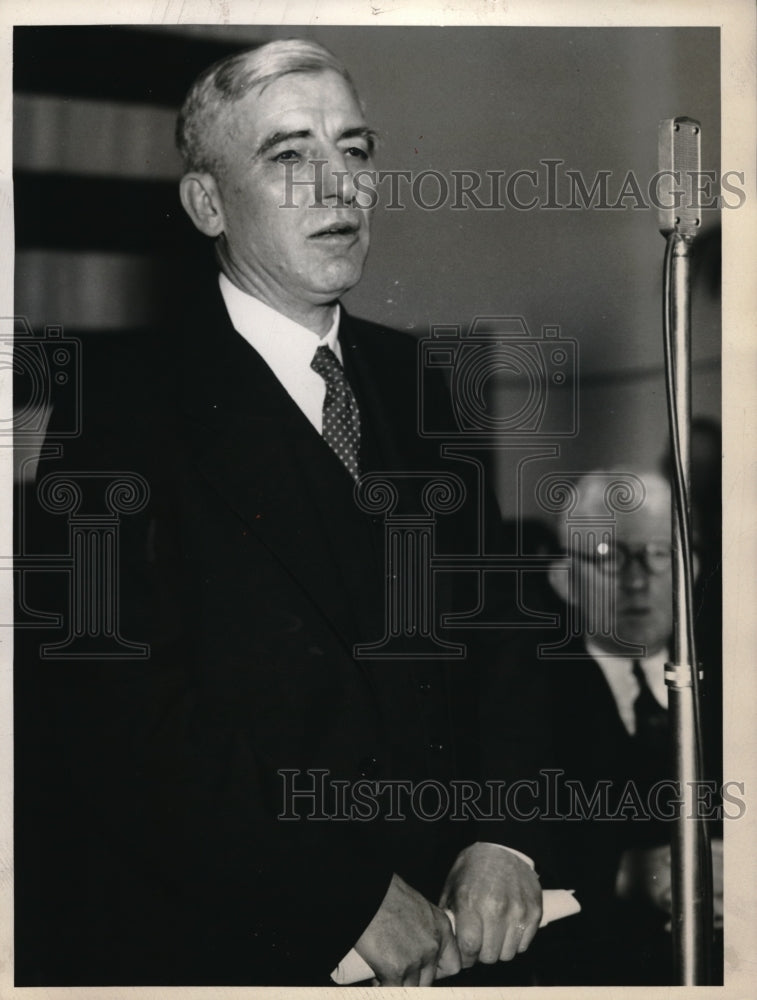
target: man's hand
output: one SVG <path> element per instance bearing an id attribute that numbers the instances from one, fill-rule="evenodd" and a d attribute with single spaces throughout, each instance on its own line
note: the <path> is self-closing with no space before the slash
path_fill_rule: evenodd
<path id="1" fill-rule="evenodd" d="M 436 978 L 438 967 L 440 976 L 454 975 L 461 969 L 460 956 L 450 923 L 446 915 L 395 874 L 382 904 L 371 923 L 356 944 L 355 949 L 375 972 L 375 985 L 431 986 Z"/>
<path id="2" fill-rule="evenodd" d="M 507 961 L 528 948 L 539 926 L 542 913 L 541 888 L 536 874 L 521 858 L 497 845 L 481 843 L 474 843 L 459 854 L 447 878 L 440 901 L 440 906 L 452 910 L 455 916 L 457 942 L 463 967 L 471 967 L 477 960 L 491 965 L 501 959 Z"/>

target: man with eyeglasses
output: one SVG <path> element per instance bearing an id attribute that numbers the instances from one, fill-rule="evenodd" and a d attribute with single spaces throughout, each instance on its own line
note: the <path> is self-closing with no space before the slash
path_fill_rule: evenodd
<path id="1" fill-rule="evenodd" d="M 555 561 L 549 573 L 550 584 L 559 597 L 578 610 L 587 651 L 595 660 L 612 692 L 621 718 L 633 729 L 631 707 L 638 691 L 638 680 L 633 677 L 634 659 L 638 661 L 660 705 L 666 706 L 666 692 L 662 670 L 656 670 L 657 661 L 664 662 L 672 626 L 672 578 L 670 500 L 669 486 L 659 474 L 649 473 L 642 478 L 646 492 L 644 501 L 636 510 L 617 515 L 614 542 L 608 542 L 599 530 L 595 536 L 585 531 L 585 539 L 596 537 L 596 544 L 586 544 L 578 554 L 579 564 L 568 574 L 563 563 Z M 577 485 L 581 516 L 600 525 L 607 516 L 605 501 L 606 477 L 588 474 Z M 603 594 L 614 602 L 614 629 L 610 634 L 598 619 L 603 610 L 601 601 L 587 599 L 590 593 Z M 644 646 L 644 656 L 623 658 L 628 646 Z"/>
<path id="2" fill-rule="evenodd" d="M 566 613 L 573 624 L 573 639 L 551 653 L 543 647 L 535 667 L 545 685 L 551 743 L 550 758 L 558 777 L 557 812 L 562 821 L 554 837 L 559 866 L 583 905 L 582 915 L 544 934 L 540 944 L 543 982 L 556 985 L 663 985 L 671 982 L 670 899 L 670 822 L 676 807 L 676 793 L 669 783 L 673 778 L 664 673 L 673 626 L 671 496 L 668 482 L 658 473 L 636 474 L 643 487 L 643 500 L 635 509 L 614 514 L 608 531 L 607 490 L 613 480 L 628 478 L 626 472 L 591 472 L 575 483 L 576 503 L 570 513 L 571 523 L 581 525 L 569 546 L 568 558 L 556 559 L 547 574 L 552 588 L 566 604 Z M 559 529 L 566 537 L 567 523 Z"/>

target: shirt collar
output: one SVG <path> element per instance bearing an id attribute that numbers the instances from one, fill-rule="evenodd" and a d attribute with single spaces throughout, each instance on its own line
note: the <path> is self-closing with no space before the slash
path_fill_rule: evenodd
<path id="1" fill-rule="evenodd" d="M 317 347 L 323 345 L 330 347 L 341 361 L 342 357 L 338 337 L 340 307 L 337 302 L 333 308 L 333 321 L 327 334 L 322 337 L 234 285 L 224 273 L 219 274 L 219 285 L 232 325 L 258 352 L 274 371 L 284 362 L 289 363 L 295 359 L 300 359 L 309 365 Z"/>
<path id="2" fill-rule="evenodd" d="M 629 731 L 634 732 L 633 702 L 638 694 L 639 686 L 632 672 L 632 666 L 635 658 L 608 654 L 588 637 L 585 641 L 586 650 L 599 666 L 612 692 L 622 719 Z M 638 658 L 650 689 L 656 700 L 665 709 L 668 703 L 668 692 L 664 677 L 664 668 L 668 655 L 668 650 L 664 648 L 646 658 Z"/>
<path id="3" fill-rule="evenodd" d="M 332 324 L 327 334 L 322 339 L 314 332 L 278 312 L 261 301 L 236 287 L 224 274 L 219 275 L 219 285 L 230 320 L 235 329 L 259 355 L 281 385 L 319 434 L 323 428 L 323 409 L 326 392 L 326 384 L 322 376 L 314 371 L 311 366 L 317 347 L 324 345 L 330 347 L 341 363 L 342 357 L 338 336 L 341 309 L 335 304 Z"/>

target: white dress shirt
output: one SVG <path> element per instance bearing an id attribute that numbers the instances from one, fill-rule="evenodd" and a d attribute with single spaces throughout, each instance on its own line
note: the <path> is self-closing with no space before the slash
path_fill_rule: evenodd
<path id="1" fill-rule="evenodd" d="M 337 303 L 333 308 L 333 321 L 327 334 L 322 337 L 240 289 L 221 272 L 219 276 L 219 285 L 230 320 L 234 328 L 264 360 L 283 387 L 318 432 L 322 433 L 323 406 L 326 390 L 324 378 L 310 367 L 317 348 L 323 345 L 330 347 L 341 363 L 342 357 L 338 337 L 340 308 Z"/>
<path id="2" fill-rule="evenodd" d="M 614 697 L 620 717 L 626 729 L 631 735 L 635 734 L 636 727 L 634 704 L 640 690 L 639 683 L 633 674 L 633 659 L 608 655 L 587 638 L 586 643 L 587 651 L 594 659 L 602 671 Z M 639 660 L 652 694 L 661 707 L 668 709 L 668 693 L 664 678 L 664 666 L 668 657 L 667 650 L 663 649 L 649 657 Z"/>

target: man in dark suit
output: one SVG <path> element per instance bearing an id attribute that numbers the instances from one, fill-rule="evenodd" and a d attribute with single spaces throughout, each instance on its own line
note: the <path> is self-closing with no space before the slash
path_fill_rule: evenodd
<path id="1" fill-rule="evenodd" d="M 524 824 L 508 824 L 482 837 L 472 821 L 428 823 L 406 807 L 403 822 L 360 816 L 339 815 L 337 791 L 365 783 L 477 778 L 478 672 L 493 661 L 471 656 L 463 663 L 419 659 L 375 660 L 355 656 L 355 647 L 381 638 L 385 630 L 384 525 L 355 495 L 355 480 L 367 473 L 433 477 L 440 460 L 417 436 L 416 345 L 407 337 L 346 316 L 338 298 L 360 279 L 369 244 L 370 207 L 359 203 L 357 173 L 372 165 L 373 139 L 348 75 L 330 53 L 308 41 L 275 42 L 219 63 L 200 77 L 187 96 L 176 133 L 185 164 L 180 199 L 196 228 L 214 240 L 220 276 L 190 291 L 172 333 L 106 353 L 85 397 L 85 435 L 65 454 L 67 469 L 135 471 L 149 487 L 149 503 L 121 521 L 118 605 L 122 636 L 150 643 L 150 657 L 41 663 L 22 705 L 37 705 L 39 747 L 24 754 L 25 777 L 50 795 L 30 794 L 26 872 L 39 860 L 44 867 L 30 896 L 56 905 L 21 922 L 17 947 L 20 981 L 28 983 L 326 984 L 329 972 L 353 945 L 381 984 L 425 985 L 475 963 L 510 959 L 527 948 L 540 921 L 541 895 Z M 441 891 L 457 922 L 457 939 L 437 902 Z M 56 815 L 55 836 L 44 827 Z"/>
<path id="2" fill-rule="evenodd" d="M 658 472 L 597 471 L 584 475 L 574 486 L 575 502 L 560 529 L 571 561 L 556 560 L 549 573 L 550 584 L 569 610 L 574 635 L 557 646 L 552 638 L 536 667 L 547 690 L 552 766 L 559 773 L 559 811 L 565 819 L 555 840 L 556 865 L 566 883 L 575 888 L 584 910 L 576 920 L 549 929 L 541 941 L 541 981 L 556 985 L 582 984 L 661 985 L 672 983 L 672 945 L 666 926 L 670 913 L 670 837 L 676 797 L 669 784 L 675 776 L 671 756 L 664 667 L 672 652 L 673 602 L 670 487 Z"/>

